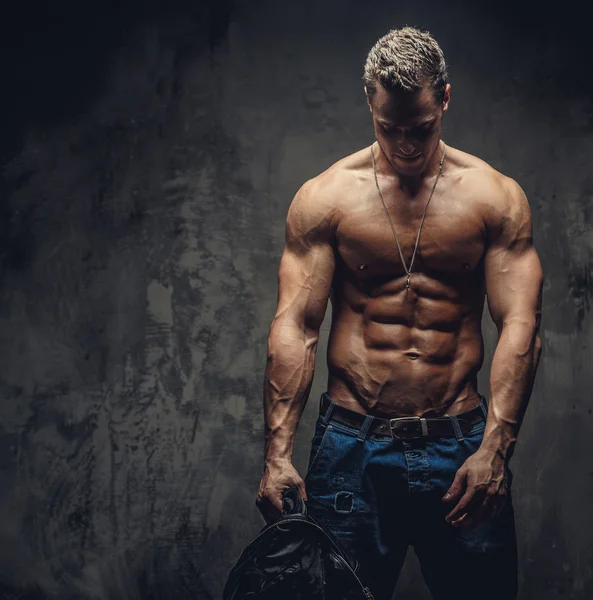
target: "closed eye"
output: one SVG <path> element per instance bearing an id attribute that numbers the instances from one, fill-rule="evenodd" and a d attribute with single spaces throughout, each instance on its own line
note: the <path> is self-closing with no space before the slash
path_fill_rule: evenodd
<path id="1" fill-rule="evenodd" d="M 412 135 L 425 134 L 431 131 L 434 123 L 434 121 L 432 121 L 413 128 L 409 131 Z M 381 129 L 386 133 L 391 133 L 395 132 L 396 128 L 390 127 L 380 124 Z"/>
<path id="2" fill-rule="evenodd" d="M 417 127 L 416 130 L 421 133 L 425 133 L 429 131 L 433 128 L 434 122 L 435 121 L 432 121 L 425 123 Z"/>

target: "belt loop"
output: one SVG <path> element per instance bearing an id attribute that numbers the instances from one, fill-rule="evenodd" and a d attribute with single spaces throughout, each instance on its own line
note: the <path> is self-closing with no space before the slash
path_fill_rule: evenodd
<path id="1" fill-rule="evenodd" d="M 372 415 L 366 415 L 363 425 L 361 427 L 357 436 L 358 441 L 364 442 L 366 438 L 369 429 L 371 425 L 374 418 Z"/>
<path id="2" fill-rule="evenodd" d="M 453 414 L 451 415 L 447 414 L 446 416 L 449 418 L 452 424 L 455 434 L 457 441 L 463 441 L 464 439 L 462 431 L 459 424 L 457 415 Z"/>
<path id="3" fill-rule="evenodd" d="M 484 419 L 487 419 L 487 414 L 488 414 L 486 398 L 482 395 L 480 393 L 480 401 L 479 405 L 481 409 L 484 416 Z"/>
<path id="4" fill-rule="evenodd" d="M 328 406 L 325 414 L 322 419 L 323 426 L 327 426 L 333 412 L 334 408 L 336 404 L 328 395 L 324 393 L 324 394 L 329 401 L 330 402 Z"/>
<path id="5" fill-rule="evenodd" d="M 427 436 L 428 434 L 428 428 L 426 418 L 420 418 L 421 428 L 422 434 L 423 436 Z"/>

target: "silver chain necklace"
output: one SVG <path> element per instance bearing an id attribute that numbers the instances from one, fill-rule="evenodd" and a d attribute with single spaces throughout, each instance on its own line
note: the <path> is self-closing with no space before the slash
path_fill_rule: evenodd
<path id="1" fill-rule="evenodd" d="M 371 156 L 376 186 L 382 203 L 390 223 L 398 248 L 401 260 L 407 275 L 406 290 L 410 290 L 410 281 L 411 273 L 420 237 L 421 232 L 428 206 L 435 190 L 438 180 L 441 175 L 446 152 L 446 146 L 443 141 L 444 147 L 439 166 L 439 170 L 424 210 L 417 236 L 409 268 L 406 265 L 398 238 L 393 223 L 386 206 L 378 182 L 375 161 L 371 144 Z"/>

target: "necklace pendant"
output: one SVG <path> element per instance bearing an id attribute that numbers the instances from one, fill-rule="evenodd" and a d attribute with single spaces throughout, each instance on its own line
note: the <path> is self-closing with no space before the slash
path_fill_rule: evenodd
<path id="1" fill-rule="evenodd" d="M 410 287 L 410 275 L 408 272 L 407 277 L 406 287 L 409 291 Z"/>

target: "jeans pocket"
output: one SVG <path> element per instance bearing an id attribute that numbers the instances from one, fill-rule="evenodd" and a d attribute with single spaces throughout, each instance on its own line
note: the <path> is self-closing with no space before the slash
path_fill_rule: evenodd
<path id="1" fill-rule="evenodd" d="M 328 444 L 329 434 L 331 430 L 329 427 L 322 425 L 320 421 L 318 420 L 315 427 L 315 431 L 311 446 L 311 449 L 308 464 L 307 472 L 304 479 L 314 472 L 315 469 L 318 465 L 323 454 L 324 449 Z"/>
<path id="2" fill-rule="evenodd" d="M 483 434 L 486 426 L 486 421 L 484 420 L 473 425 L 467 435 L 470 436 L 481 434 Z"/>

